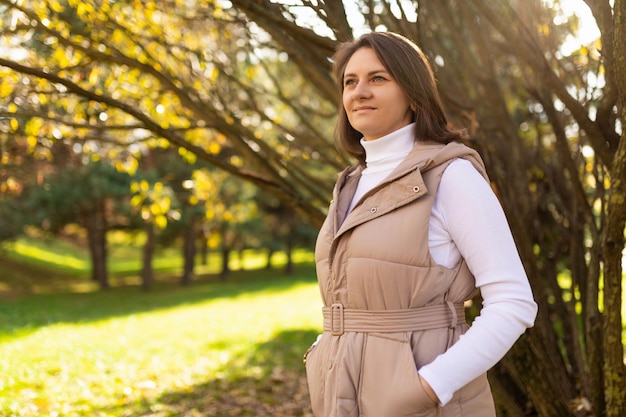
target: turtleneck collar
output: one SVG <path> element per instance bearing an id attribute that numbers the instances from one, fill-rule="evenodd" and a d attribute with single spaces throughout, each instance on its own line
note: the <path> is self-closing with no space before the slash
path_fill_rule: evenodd
<path id="1" fill-rule="evenodd" d="M 366 161 L 367 171 L 389 169 L 389 165 L 397 165 L 410 152 L 414 145 L 414 128 L 415 124 L 412 123 L 389 134 L 374 140 L 365 141 L 363 138 L 360 142 L 364 148 L 366 153 Z"/>

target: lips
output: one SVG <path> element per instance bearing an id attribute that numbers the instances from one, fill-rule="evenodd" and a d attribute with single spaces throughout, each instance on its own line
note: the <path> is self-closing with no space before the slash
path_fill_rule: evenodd
<path id="1" fill-rule="evenodd" d="M 375 110 L 375 108 L 370 106 L 357 106 L 359 107 L 354 107 L 352 110 L 353 113 L 364 112 L 372 110 Z"/>

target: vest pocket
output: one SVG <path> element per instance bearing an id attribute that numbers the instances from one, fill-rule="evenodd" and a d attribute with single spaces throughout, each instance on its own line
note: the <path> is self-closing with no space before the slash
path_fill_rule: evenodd
<path id="1" fill-rule="evenodd" d="M 446 416 L 459 417 L 469 416 L 492 417 L 496 416 L 495 406 L 486 373 L 478 377 L 457 391 L 454 395 L 449 403 L 445 407 L 444 411 Z"/>
<path id="2" fill-rule="evenodd" d="M 315 416 L 322 416 L 324 408 L 324 380 L 323 365 L 319 354 L 320 346 L 319 346 L 323 339 L 322 335 L 319 335 L 317 339 L 308 349 L 304 355 L 304 363 L 306 372 L 307 384 L 308 386 L 312 409 Z"/>
<path id="3" fill-rule="evenodd" d="M 377 334 L 371 333 L 366 335 L 362 359 L 359 395 L 360 414 L 364 417 L 392 416 L 423 417 L 436 415 L 437 406 L 426 394 L 419 379 L 408 337 L 404 334 Z"/>

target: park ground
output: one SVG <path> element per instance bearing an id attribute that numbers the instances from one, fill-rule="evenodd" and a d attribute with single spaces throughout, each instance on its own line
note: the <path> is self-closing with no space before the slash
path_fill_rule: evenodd
<path id="1" fill-rule="evenodd" d="M 315 279 L 312 255 L 304 252 L 297 255 L 295 273 L 289 276 L 283 273 L 284 260 L 278 253 L 271 269 L 264 269 L 265 258 L 253 252 L 232 259 L 232 273 L 224 282 L 217 274 L 220 268 L 217 256 L 204 265 L 198 265 L 193 283 L 183 288 L 178 281 L 182 261 L 176 251 L 162 250 L 155 261 L 158 279 L 155 287 L 149 293 L 140 289 L 138 274 L 140 269 L 138 248 L 120 241 L 113 240 L 110 265 L 112 289 L 101 291 L 89 278 L 89 265 L 80 247 L 65 242 L 24 239 L 0 249 L 0 413 L 0 417 L 26 417 L 123 416 L 132 417 L 312 416 L 301 355 L 321 331 L 320 298 Z"/>
<path id="2" fill-rule="evenodd" d="M 0 417 L 121 416 L 179 417 L 200 416 L 311 416 L 302 359 L 303 353 L 321 330 L 320 299 L 309 254 L 302 254 L 294 274 L 287 276 L 282 272 L 280 258 L 270 270 L 255 267 L 264 262 L 252 253 L 244 257 L 246 266 L 233 262 L 233 273 L 223 283 L 213 270 L 219 267 L 212 261 L 198 273 L 191 286 L 179 286 L 177 276 L 178 262 L 177 255 L 164 251 L 157 260 L 158 284 L 147 293 L 139 287 L 132 248 L 117 247 L 111 259 L 113 289 L 101 292 L 89 280 L 84 259 L 76 247 L 32 241 L 22 241 L 0 254 Z"/>

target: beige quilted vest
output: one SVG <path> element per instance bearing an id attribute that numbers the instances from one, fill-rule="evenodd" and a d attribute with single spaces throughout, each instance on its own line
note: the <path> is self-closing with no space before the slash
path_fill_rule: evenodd
<path id="1" fill-rule="evenodd" d="M 358 417 L 439 416 L 490 417 L 496 415 L 486 375 L 481 376 L 455 393 L 453 399 L 443 407 L 434 404 L 426 396 L 419 381 L 417 371 L 449 348 L 469 328 L 465 321 L 463 303 L 477 293 L 473 277 L 463 261 L 451 270 L 435 263 L 428 249 L 428 228 L 435 192 L 445 168 L 455 158 L 466 158 L 486 177 L 483 163 L 475 150 L 458 143 L 444 145 L 428 142 L 418 142 L 408 156 L 390 175 L 388 179 L 366 194 L 348 216 L 343 216 L 357 187 L 361 167 L 352 167 L 342 172 L 335 187 L 327 218 L 320 231 L 316 246 L 316 267 L 324 309 L 324 334 L 306 354 L 306 370 L 313 411 L 316 417 Z"/>

